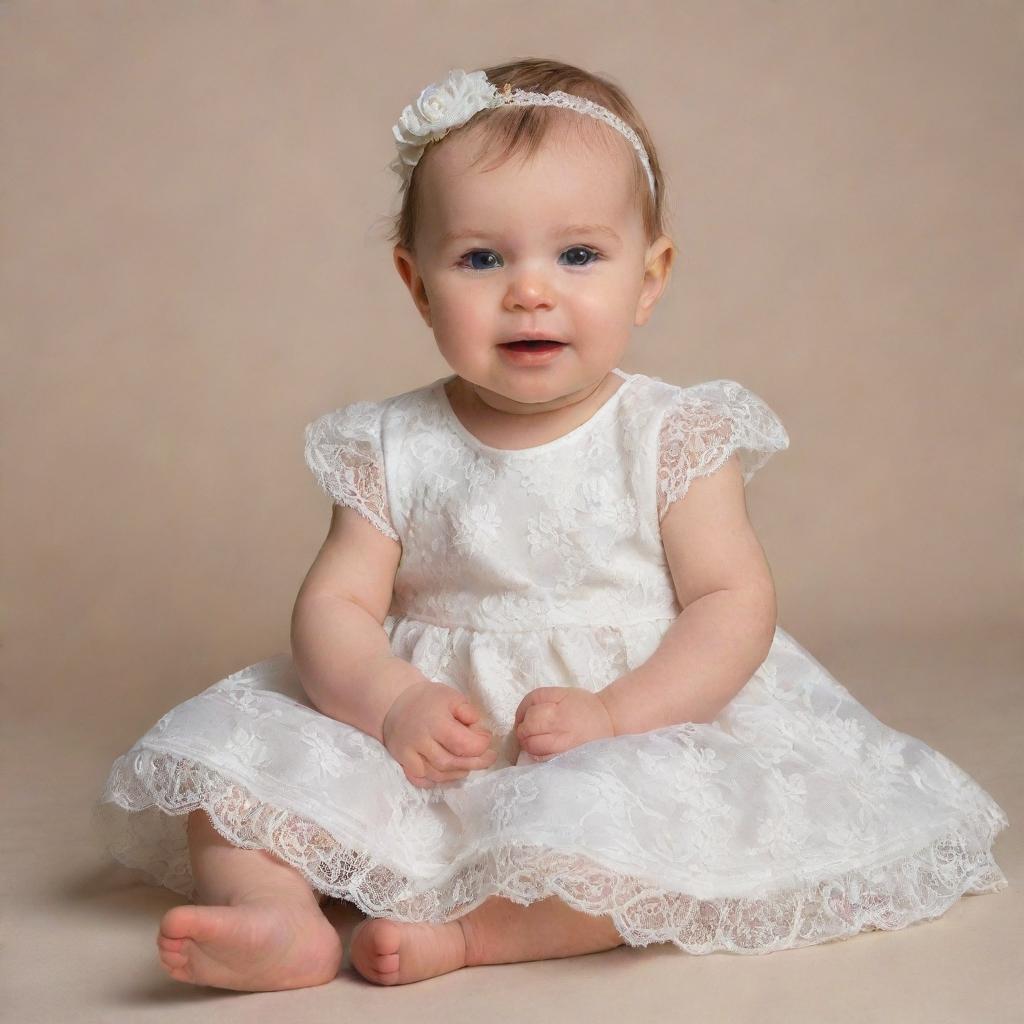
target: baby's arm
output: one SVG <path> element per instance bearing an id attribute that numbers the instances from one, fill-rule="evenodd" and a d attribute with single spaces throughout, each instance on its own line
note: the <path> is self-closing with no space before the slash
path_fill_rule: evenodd
<path id="1" fill-rule="evenodd" d="M 777 611 L 775 590 L 767 559 L 748 519 L 741 468 L 734 453 L 717 471 L 692 481 L 684 498 L 671 505 L 661 523 L 663 545 L 682 612 L 668 629 L 654 653 L 643 663 L 599 692 L 618 734 L 638 733 L 685 722 L 710 722 L 740 690 L 767 656 L 775 633 Z"/>
<path id="2" fill-rule="evenodd" d="M 382 624 L 390 607 L 393 585 L 402 551 L 401 544 L 382 533 L 351 507 L 335 504 L 329 533 L 301 586 L 295 602 L 291 623 L 291 644 L 294 663 L 303 686 L 312 703 L 326 715 L 349 724 L 382 741 L 382 722 L 397 696 L 412 685 L 427 679 L 412 663 L 392 655 Z"/>
<path id="3" fill-rule="evenodd" d="M 349 506 L 334 505 L 330 532 L 300 589 L 293 612 L 291 634 L 293 659 L 301 682 L 312 703 L 326 715 L 356 727 L 384 744 L 414 785 L 427 786 L 464 777 L 470 771 L 491 766 L 497 754 L 489 748 L 491 731 L 475 724 L 480 713 L 456 688 L 428 679 L 416 666 L 391 653 L 389 639 L 382 626 L 389 609 L 402 546 Z"/>

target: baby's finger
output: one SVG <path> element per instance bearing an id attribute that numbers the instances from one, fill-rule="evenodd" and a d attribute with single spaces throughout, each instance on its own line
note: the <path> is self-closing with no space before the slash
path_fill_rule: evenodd
<path id="1" fill-rule="evenodd" d="M 445 731 L 437 738 L 444 748 L 456 756 L 467 757 L 479 756 L 490 744 L 492 736 L 489 730 L 482 730 L 478 727 L 470 728 L 453 726 Z"/>
<path id="2" fill-rule="evenodd" d="M 527 711 L 518 728 L 530 731 L 549 729 L 557 719 L 558 712 L 556 706 L 550 703 L 533 705 Z"/>
<path id="3" fill-rule="evenodd" d="M 427 763 L 423 757 L 413 754 L 410 758 L 410 763 L 402 764 L 403 771 L 408 781 L 414 785 L 422 787 L 432 785 L 426 776 Z"/>
<path id="4" fill-rule="evenodd" d="M 561 752 L 563 748 L 560 734 L 552 733 L 537 733 L 524 737 L 522 746 L 533 756 L 550 755 Z"/>
<path id="5" fill-rule="evenodd" d="M 428 768 L 428 777 L 431 782 L 437 784 L 459 780 L 468 777 L 468 770 L 453 771 L 447 772 L 440 772 L 432 768 Z"/>
<path id="6" fill-rule="evenodd" d="M 467 771 L 439 771 L 426 758 L 418 757 L 415 762 L 422 767 L 417 768 L 409 767 L 404 768 L 407 779 L 412 784 L 422 788 L 429 788 L 441 782 L 452 781 L 466 776 Z"/>
<path id="7" fill-rule="evenodd" d="M 465 701 L 456 706 L 453 710 L 454 715 L 465 724 L 470 725 L 476 722 L 479 717 L 479 712 L 477 708 L 469 702 Z"/>
<path id="8" fill-rule="evenodd" d="M 460 734 L 465 735 L 470 735 L 474 734 L 491 736 L 492 731 L 484 725 L 477 722 L 475 718 L 469 722 L 462 721 L 455 712 L 446 724 L 447 734 L 450 735 Z M 473 711 L 478 716 L 479 712 Z"/>
<path id="9" fill-rule="evenodd" d="M 495 751 L 487 749 L 476 755 L 458 755 L 441 743 L 435 742 L 434 746 L 428 751 L 426 760 L 438 771 L 464 771 L 487 767 L 497 756 Z"/>
<path id="10" fill-rule="evenodd" d="M 489 767 L 496 761 L 497 753 L 493 750 L 489 749 L 477 757 L 451 757 L 446 762 L 447 770 L 461 772 L 465 772 L 482 769 Z"/>
<path id="11" fill-rule="evenodd" d="M 488 765 L 468 765 L 464 767 L 453 765 L 443 769 L 428 761 L 425 770 L 427 777 L 434 782 L 446 782 L 465 778 L 474 769 L 486 767 Z"/>

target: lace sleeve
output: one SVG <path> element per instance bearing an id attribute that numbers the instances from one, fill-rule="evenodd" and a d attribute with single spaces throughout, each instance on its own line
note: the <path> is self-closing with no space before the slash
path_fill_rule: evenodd
<path id="1" fill-rule="evenodd" d="M 735 381 L 723 379 L 679 389 L 671 405 L 664 415 L 659 432 L 657 481 L 658 517 L 660 523 L 671 504 L 686 495 L 691 479 L 713 473 L 734 453 L 738 455 L 745 485 L 773 453 L 789 448 L 789 437 L 780 420 L 761 398 Z"/>
<path id="2" fill-rule="evenodd" d="M 399 540 L 391 520 L 387 496 L 380 425 L 381 405 L 374 402 L 360 401 L 325 414 L 305 427 L 305 461 L 320 486 L 332 499 L 334 503 L 351 507 L 387 536 Z"/>

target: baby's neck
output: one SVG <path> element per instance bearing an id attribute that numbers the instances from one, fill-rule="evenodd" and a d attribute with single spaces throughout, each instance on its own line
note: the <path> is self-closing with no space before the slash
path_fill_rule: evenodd
<path id="1" fill-rule="evenodd" d="M 511 412 L 494 408 L 479 395 L 474 386 L 457 376 L 444 386 L 453 411 L 466 429 L 485 445 L 501 449 L 514 450 L 542 445 L 563 436 L 589 420 L 622 384 L 624 379 L 610 371 L 595 388 L 582 397 L 562 405 L 536 412 Z"/>

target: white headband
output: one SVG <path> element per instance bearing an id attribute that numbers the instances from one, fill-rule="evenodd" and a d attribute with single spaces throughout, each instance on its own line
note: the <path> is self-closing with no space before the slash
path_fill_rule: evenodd
<path id="1" fill-rule="evenodd" d="M 467 72 L 453 68 L 441 82 L 432 84 L 423 89 L 415 103 L 405 107 L 393 130 L 399 155 L 389 166 L 407 183 L 427 144 L 441 139 L 452 129 L 465 123 L 480 110 L 503 106 L 555 106 L 572 109 L 603 121 L 621 133 L 635 149 L 646 171 L 652 195 L 656 195 L 655 181 L 644 146 L 634 130 L 610 110 L 588 99 L 560 91 L 545 94 L 512 89 L 507 83 L 501 92 L 489 82 L 484 71 Z"/>

